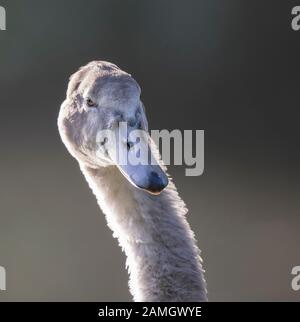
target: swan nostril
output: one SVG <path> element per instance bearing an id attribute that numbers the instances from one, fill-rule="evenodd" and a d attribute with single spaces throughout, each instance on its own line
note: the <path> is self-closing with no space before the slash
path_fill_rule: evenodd
<path id="1" fill-rule="evenodd" d="M 141 130 L 142 128 L 142 123 L 140 120 L 137 124 L 137 129 Z"/>
<path id="2" fill-rule="evenodd" d="M 127 141 L 127 150 L 130 150 L 133 146 L 135 144 L 131 143 L 133 142 Z"/>
<path id="3" fill-rule="evenodd" d="M 135 118 L 130 118 L 127 122 L 129 127 L 134 127 L 136 125 L 137 121 Z"/>
<path id="4" fill-rule="evenodd" d="M 106 137 L 103 139 L 104 140 L 100 142 L 101 147 L 102 146 L 106 144 L 108 140 Z"/>

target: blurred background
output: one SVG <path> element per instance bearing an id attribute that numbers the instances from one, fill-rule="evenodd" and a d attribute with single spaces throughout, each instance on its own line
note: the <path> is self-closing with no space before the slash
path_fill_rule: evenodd
<path id="1" fill-rule="evenodd" d="M 184 167 L 170 167 L 170 172 L 189 209 L 188 220 L 196 234 L 204 261 L 210 301 L 300 300 L 300 293 L 291 289 L 291 268 L 300 264 L 299 163 L 299 105 L 300 33 L 291 29 L 291 8 L 298 4 L 294 1 L 182 0 L 108 0 L 22 1 L 2 0 L 0 4 L 7 10 L 7 32 L 0 31 L 0 166 L 0 264 L 7 269 L 7 292 L 0 292 L 0 300 L 101 301 L 130 301 L 124 255 L 111 235 L 104 218 L 75 161 L 68 153 L 59 138 L 56 121 L 60 105 L 64 99 L 69 75 L 88 62 L 97 59 L 111 61 L 132 74 L 142 87 L 142 99 L 146 107 L 151 129 L 205 129 L 205 173 L 199 177 L 186 177 Z"/>

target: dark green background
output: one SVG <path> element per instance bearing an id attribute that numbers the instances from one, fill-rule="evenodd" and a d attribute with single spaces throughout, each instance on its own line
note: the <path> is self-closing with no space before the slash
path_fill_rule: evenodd
<path id="1" fill-rule="evenodd" d="M 0 2 L 7 9 L 7 31 L 0 34 L 0 264 L 7 268 L 7 292 L 0 292 L 0 300 L 130 300 L 124 257 L 106 225 L 104 217 L 77 166 L 60 141 L 56 125 L 57 112 L 64 98 L 69 75 L 92 59 L 110 60 L 132 74 L 141 86 L 151 129 L 205 129 L 205 174 L 199 177 L 185 177 L 183 167 L 169 168 L 180 193 L 190 209 L 188 219 L 196 234 L 203 256 L 210 300 L 300 300 L 300 294 L 291 290 L 291 268 L 300 264 L 299 167 L 299 105 L 300 33 L 291 29 L 291 8 L 298 3 L 294 1 L 186 0 L 131 0 L 5 1 Z"/>

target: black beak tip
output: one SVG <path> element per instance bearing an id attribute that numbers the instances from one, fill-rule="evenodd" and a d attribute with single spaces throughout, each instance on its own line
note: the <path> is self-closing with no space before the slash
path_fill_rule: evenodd
<path id="1" fill-rule="evenodd" d="M 149 180 L 149 184 L 147 188 L 145 189 L 150 193 L 156 195 L 160 194 L 164 188 L 166 188 L 169 182 L 168 179 L 168 178 L 165 174 L 163 177 L 159 176 L 156 172 L 152 171 L 150 174 Z"/>

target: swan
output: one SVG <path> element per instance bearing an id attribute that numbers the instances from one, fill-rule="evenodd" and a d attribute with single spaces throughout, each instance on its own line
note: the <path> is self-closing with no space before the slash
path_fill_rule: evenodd
<path id="1" fill-rule="evenodd" d="M 135 151 L 133 143 L 128 140 L 127 134 L 117 136 L 118 145 L 113 145 L 105 140 L 99 142 L 99 134 L 106 130 L 117 131 L 121 122 L 126 122 L 129 130 L 140 129 L 148 133 L 148 125 L 144 107 L 140 99 L 141 89 L 132 76 L 113 64 L 105 61 L 93 61 L 82 67 L 70 77 L 66 97 L 61 106 L 58 118 L 58 127 L 61 138 L 70 154 L 78 161 L 81 170 L 97 199 L 99 205 L 105 215 L 107 223 L 126 255 L 126 267 L 129 273 L 129 289 L 135 302 L 168 302 L 207 301 L 206 285 L 200 252 L 191 229 L 186 219 L 187 208 L 178 193 L 161 160 L 157 164 L 141 165 L 122 165 L 115 156 L 117 149 L 124 146 L 129 155 Z M 157 149 L 148 135 L 144 142 L 157 160 L 159 158 Z"/>

